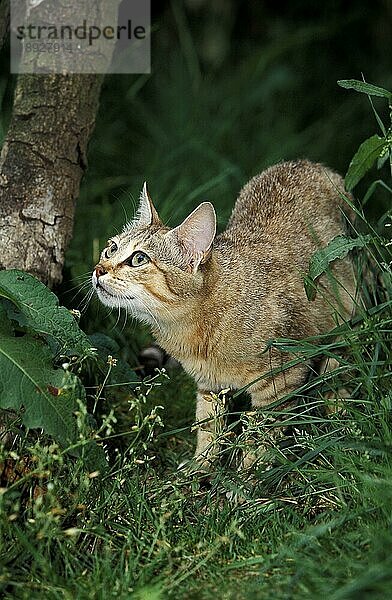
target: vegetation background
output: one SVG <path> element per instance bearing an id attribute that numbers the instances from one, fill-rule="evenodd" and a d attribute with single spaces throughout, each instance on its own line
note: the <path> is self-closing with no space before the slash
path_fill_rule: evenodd
<path id="1" fill-rule="evenodd" d="M 44 436 L 18 440 L 12 449 L 20 474 L 12 473 L 11 490 L 2 496 L 0 578 L 3 593 L 10 598 L 183 598 L 352 598 L 388 598 L 392 581 L 392 534 L 390 344 L 390 321 L 364 320 L 362 339 L 352 335 L 348 343 L 356 364 L 354 401 L 329 419 L 303 414 L 299 419 L 297 441 L 306 454 L 293 462 L 282 453 L 272 471 L 258 470 L 255 481 L 241 481 L 236 474 L 220 469 L 208 484 L 197 478 L 183 478 L 175 472 L 178 462 L 192 454 L 193 385 L 178 369 L 156 378 L 131 395 L 115 387 L 91 394 L 89 402 L 108 440 L 105 447 L 111 466 L 106 474 L 87 473 L 81 461 L 66 456 Z M 91 302 L 87 307 L 74 288 L 88 277 L 107 238 L 132 215 L 145 178 L 162 219 L 174 226 L 204 199 L 215 205 L 221 229 L 225 225 L 240 187 L 253 175 L 277 161 L 305 157 L 322 162 L 344 174 L 359 144 L 378 129 L 367 97 L 338 87 L 337 80 L 359 78 L 392 90 L 391 54 L 392 6 L 388 0 L 329 1 L 317 3 L 306 1 L 175 0 L 153 4 L 152 75 L 107 76 L 103 86 L 99 113 L 89 152 L 89 167 L 77 207 L 74 236 L 66 258 L 63 284 L 57 291 L 64 306 L 83 309 L 80 325 L 89 334 L 100 332 L 117 341 L 121 358 L 136 369 L 139 351 L 151 342 L 148 330 Z M 1 54 L 0 96 L 2 103 L 0 135 L 3 139 L 9 119 L 14 81 L 8 73 L 7 48 Z M 367 220 L 376 228 L 391 205 L 391 193 L 380 187 L 364 207 Z M 360 202 L 374 178 L 390 181 L 387 164 L 381 174 L 370 173 L 354 191 Z M 376 97 L 375 106 L 384 122 L 388 120 L 388 106 Z M 9 485 L 9 455 L 3 464 L 3 477 Z M 96 373 L 87 373 L 91 385 L 96 385 Z M 20 467 L 28 455 L 29 469 Z"/>

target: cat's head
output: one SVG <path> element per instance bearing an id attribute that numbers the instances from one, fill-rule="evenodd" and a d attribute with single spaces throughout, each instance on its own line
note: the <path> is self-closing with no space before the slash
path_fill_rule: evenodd
<path id="1" fill-rule="evenodd" d="M 109 240 L 92 275 L 92 282 L 100 300 L 109 307 L 124 307 L 135 317 L 153 323 L 158 319 L 169 319 L 193 297 L 199 293 L 202 287 L 204 266 L 209 260 L 216 229 L 216 218 L 213 206 L 207 202 L 202 203 L 177 227 L 171 230 L 162 224 L 144 184 L 141 194 L 139 208 L 133 221 L 125 226 L 123 231 Z"/>

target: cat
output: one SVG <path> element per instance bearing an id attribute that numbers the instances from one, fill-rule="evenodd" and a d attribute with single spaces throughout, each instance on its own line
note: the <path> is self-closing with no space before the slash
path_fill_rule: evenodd
<path id="1" fill-rule="evenodd" d="M 294 357 L 272 348 L 265 352 L 267 342 L 276 338 L 301 339 L 325 334 L 337 324 L 351 317 L 354 309 L 355 285 L 351 258 L 333 261 L 330 275 L 320 277 L 316 298 L 310 302 L 305 294 L 303 278 L 308 269 L 310 259 L 319 247 L 324 247 L 336 236 L 346 234 L 346 213 L 351 213 L 344 199 L 344 182 L 338 174 L 319 164 L 303 160 L 277 164 L 251 179 L 240 192 L 226 229 L 216 236 L 216 215 L 212 204 L 204 201 L 179 225 L 171 229 L 163 226 L 144 183 L 137 214 L 121 233 L 110 239 L 92 275 L 93 285 L 101 302 L 110 307 L 123 307 L 134 317 L 149 324 L 159 345 L 182 364 L 183 368 L 195 379 L 197 387 L 196 421 L 202 424 L 198 427 L 195 460 L 206 469 L 215 460 L 214 431 L 214 401 L 221 390 L 238 390 L 247 385 L 253 408 L 258 409 L 294 391 L 307 381 L 312 364 L 301 362 L 273 376 L 262 377 Z"/>

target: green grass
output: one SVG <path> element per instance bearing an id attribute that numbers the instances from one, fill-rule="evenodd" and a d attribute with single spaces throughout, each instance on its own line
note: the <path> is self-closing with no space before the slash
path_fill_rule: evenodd
<path id="1" fill-rule="evenodd" d="M 368 219 L 381 235 L 374 233 L 372 276 L 363 282 L 367 309 L 359 312 L 358 321 L 342 328 L 340 345 L 324 341 L 330 354 L 338 356 L 344 372 L 307 388 L 307 399 L 298 412 L 274 410 L 283 422 L 295 427 L 289 448 L 272 447 L 269 462 L 261 460 L 251 473 L 241 474 L 227 464 L 244 442 L 244 432 L 231 442 L 221 438 L 226 464 L 218 465 L 208 481 L 200 474 L 187 475 L 177 469 L 178 464 L 192 456 L 195 439 L 191 427 L 194 417 L 194 385 L 180 370 L 172 370 L 132 393 L 105 388 L 95 416 L 101 425 L 109 467 L 106 473 L 86 473 L 85 466 L 38 433 L 19 436 L 8 451 L 3 449 L 0 504 L 0 592 L 7 598 L 88 599 L 128 598 L 229 599 L 383 599 L 389 596 L 392 583 L 392 483 L 391 363 L 392 285 L 385 225 L 391 218 L 381 216 L 390 205 L 391 194 L 379 185 L 367 206 L 361 231 L 369 232 Z M 62 299 L 70 308 L 77 305 L 73 279 L 89 273 L 105 240 L 131 214 L 144 177 L 164 219 L 176 225 L 197 203 L 207 198 L 215 204 L 223 228 L 240 187 L 251 175 L 278 160 L 304 156 L 324 162 L 344 172 L 358 144 L 375 130 L 365 99 L 339 89 L 334 81 L 353 72 L 332 72 L 327 46 L 355 33 L 332 16 L 329 23 L 299 30 L 286 22 L 277 24 L 263 48 L 244 44 L 216 70 L 203 67 L 200 48 L 192 43 L 193 34 L 176 3 L 176 17 L 162 22 L 155 65 L 152 77 L 109 77 L 103 91 L 101 109 L 90 151 L 90 169 L 79 201 L 72 244 L 67 257 Z M 93 302 L 82 315 L 82 327 L 89 333 L 101 331 L 117 339 L 124 359 L 135 367 L 138 350 L 152 340 L 146 328 L 119 320 Z M 351 394 L 340 410 L 326 417 L 323 411 L 325 391 L 338 390 L 344 382 Z M 269 431 L 250 414 L 240 419 L 259 440 Z M 179 28 L 179 44 L 165 44 L 166 27 Z M 356 192 L 360 201 L 371 183 L 370 178 Z M 292 351 L 307 353 L 312 349 L 303 342 Z M 390 185 L 387 164 L 379 175 Z M 390 79 L 377 82 L 391 88 Z M 320 35 L 327 43 L 318 47 Z"/>
<path id="2" fill-rule="evenodd" d="M 366 386 L 366 394 L 361 393 L 328 419 L 305 409 L 297 415 L 281 415 L 296 421 L 295 458 L 287 451 L 277 451 L 273 468 L 266 470 L 263 464 L 251 475 L 240 475 L 227 467 L 218 468 L 208 484 L 199 476 L 185 476 L 175 472 L 177 460 L 190 455 L 192 447 L 189 428 L 178 433 L 192 420 L 190 403 L 185 407 L 187 383 L 180 373 L 174 373 L 171 382 L 153 387 L 145 399 L 141 396 L 128 417 L 127 442 L 121 450 L 107 442 L 113 460 L 110 471 L 96 478 L 43 439 L 35 443 L 20 440 L 10 457 L 34 456 L 30 470 L 2 495 L 1 528 L 3 546 L 1 585 L 6 598 L 127 598 L 136 590 L 140 597 L 212 598 L 218 594 L 223 598 L 309 598 L 330 596 L 334 598 L 385 598 L 392 582 L 391 560 L 392 530 L 391 399 L 387 376 L 391 374 L 382 360 L 386 329 L 391 324 L 390 316 L 382 322 L 366 324 L 356 350 L 364 354 L 353 385 Z M 164 428 L 152 426 L 155 403 L 163 405 Z M 133 423 L 139 423 L 137 437 L 129 432 Z M 377 344 L 382 344 L 377 357 Z"/>

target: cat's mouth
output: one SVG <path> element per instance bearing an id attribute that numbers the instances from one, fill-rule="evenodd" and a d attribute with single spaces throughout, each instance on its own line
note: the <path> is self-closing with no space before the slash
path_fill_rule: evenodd
<path id="1" fill-rule="evenodd" d="M 105 298 L 106 297 L 112 298 L 118 300 L 125 299 L 130 300 L 134 300 L 134 296 L 125 295 L 121 295 L 110 292 L 99 282 L 97 281 L 95 285 L 95 288 L 98 294 L 102 294 Z"/>
<path id="2" fill-rule="evenodd" d="M 96 288 L 97 292 L 105 296 L 108 296 L 114 298 L 116 297 L 116 295 L 110 292 L 103 287 L 102 284 L 97 283 L 96 286 Z"/>

